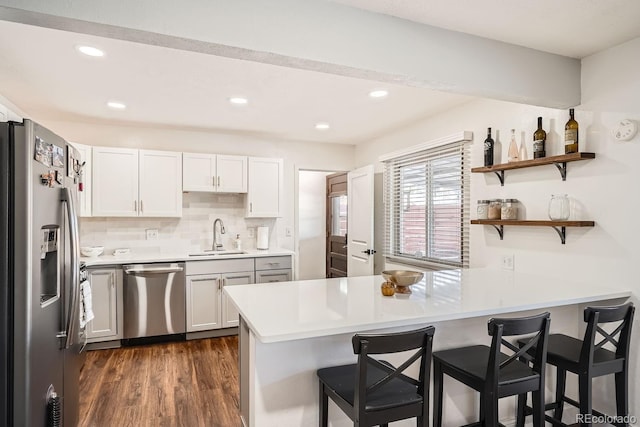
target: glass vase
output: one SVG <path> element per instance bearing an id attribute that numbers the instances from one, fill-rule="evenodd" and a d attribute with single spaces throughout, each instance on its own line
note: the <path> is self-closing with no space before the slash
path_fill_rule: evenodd
<path id="1" fill-rule="evenodd" d="M 548 215 L 551 220 L 568 220 L 570 216 L 570 202 L 568 197 L 565 193 L 561 195 L 552 195 L 549 204 L 548 211 Z"/>

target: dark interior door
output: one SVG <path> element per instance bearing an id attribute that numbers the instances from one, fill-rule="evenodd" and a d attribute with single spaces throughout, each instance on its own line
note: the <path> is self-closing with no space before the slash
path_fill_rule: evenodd
<path id="1" fill-rule="evenodd" d="M 326 182 L 327 196 L 326 204 L 327 208 L 327 223 L 326 232 L 327 236 L 326 249 L 326 277 L 347 277 L 347 272 L 347 172 L 329 175 Z"/>

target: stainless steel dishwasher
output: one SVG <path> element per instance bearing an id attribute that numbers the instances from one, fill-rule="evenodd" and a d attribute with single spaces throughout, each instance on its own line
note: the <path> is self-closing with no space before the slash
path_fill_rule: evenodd
<path id="1" fill-rule="evenodd" d="M 183 263 L 143 264 L 127 265 L 122 268 L 125 274 L 124 287 L 124 339 L 158 336 L 176 334 L 182 334 L 186 332 L 185 302 L 185 281 L 184 262 Z"/>

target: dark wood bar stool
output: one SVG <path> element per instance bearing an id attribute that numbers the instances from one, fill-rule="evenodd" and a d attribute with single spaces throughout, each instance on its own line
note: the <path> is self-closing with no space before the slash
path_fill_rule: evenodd
<path id="1" fill-rule="evenodd" d="M 592 408 L 592 378 L 615 373 L 616 415 L 622 419 L 628 418 L 629 414 L 628 397 L 628 365 L 631 331 L 635 309 L 631 303 L 618 306 L 589 307 L 584 310 L 584 320 L 587 324 L 583 340 L 561 334 L 553 334 L 549 336 L 547 362 L 557 368 L 557 378 L 555 402 L 547 404 L 547 410 L 554 409 L 553 416 L 546 416 L 547 421 L 555 425 L 567 425 L 562 423 L 563 408 L 565 402 L 577 407 L 582 415 L 590 415 L 605 416 Z M 567 371 L 578 375 L 579 391 L 578 401 L 565 396 L 566 375 Z M 526 396 L 519 396 L 517 426 L 522 427 L 524 423 Z M 599 326 L 600 324 L 619 322 L 612 332 L 608 332 Z M 628 426 L 626 422 L 615 422 L 615 426 Z M 608 343 L 613 350 L 604 348 Z M 592 425 L 585 421 L 580 425 Z M 524 342 L 518 341 L 522 347 Z"/>
<path id="2" fill-rule="evenodd" d="M 546 359 L 546 349 L 550 320 L 549 312 L 538 315 L 524 318 L 491 319 L 488 324 L 488 332 L 492 339 L 491 346 L 478 345 L 435 352 L 433 356 L 434 370 L 434 427 L 442 427 L 443 381 L 445 374 L 480 392 L 480 425 L 491 427 L 498 427 L 498 398 L 533 392 L 534 410 L 534 426 L 544 426 L 544 383 Z M 503 338 L 509 336 L 519 336 L 535 334 L 527 339 L 528 344 L 520 349 Z M 536 349 L 532 367 L 518 359 L 535 345 Z M 500 351 L 503 346 L 510 350 L 511 356 Z"/>
<path id="3" fill-rule="evenodd" d="M 417 417 L 417 426 L 428 426 L 429 414 L 429 383 L 432 345 L 435 328 L 431 326 L 417 330 L 386 334 L 355 334 L 352 340 L 354 353 L 358 355 L 357 363 L 348 365 L 318 369 L 320 413 L 319 422 L 320 427 L 326 427 L 328 423 L 328 400 L 329 396 L 353 421 L 355 426 L 368 426 L 379 425 L 384 426 L 393 421 Z M 417 349 L 416 352 L 397 368 L 383 360 L 374 359 L 371 355 L 376 355 L 403 352 Z M 420 366 L 418 380 L 405 376 L 402 372 L 419 359 Z"/>

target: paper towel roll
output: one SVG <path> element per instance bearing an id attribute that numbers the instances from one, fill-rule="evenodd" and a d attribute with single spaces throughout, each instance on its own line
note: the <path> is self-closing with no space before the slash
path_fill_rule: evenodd
<path id="1" fill-rule="evenodd" d="M 264 250 L 269 248 L 269 228 L 265 226 L 261 227 L 257 227 L 257 240 L 256 245 L 257 249 L 261 249 Z"/>

